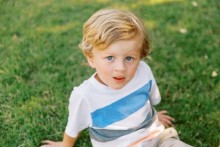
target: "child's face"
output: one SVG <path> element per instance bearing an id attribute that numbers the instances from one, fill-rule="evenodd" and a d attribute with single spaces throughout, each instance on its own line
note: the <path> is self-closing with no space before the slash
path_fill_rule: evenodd
<path id="1" fill-rule="evenodd" d="M 138 67 L 140 59 L 140 50 L 142 43 L 142 39 L 139 34 L 137 36 L 129 40 L 124 40 L 118 41 L 112 44 L 107 48 L 103 50 L 94 49 L 92 55 L 93 53 L 92 57 L 87 57 L 90 66 L 96 69 L 97 74 L 95 77 L 97 80 L 103 84 L 108 86 L 114 89 L 120 89 L 124 87 L 134 76 Z"/>

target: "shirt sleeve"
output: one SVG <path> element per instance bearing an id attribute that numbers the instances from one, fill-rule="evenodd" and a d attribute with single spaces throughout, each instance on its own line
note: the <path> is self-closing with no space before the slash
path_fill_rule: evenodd
<path id="1" fill-rule="evenodd" d="M 155 80 L 154 78 L 152 81 L 152 88 L 150 92 L 150 100 L 152 105 L 156 105 L 160 103 L 161 99 L 161 95 L 160 94 L 159 89 Z"/>
<path id="2" fill-rule="evenodd" d="M 152 83 L 150 93 L 150 101 L 152 105 L 156 105 L 160 103 L 161 99 L 161 97 L 158 86 L 157 85 L 156 81 L 152 72 L 151 68 L 145 63 L 145 64 L 147 71 L 147 75 L 148 75 L 150 80 L 152 80 Z"/>
<path id="3" fill-rule="evenodd" d="M 69 108 L 69 113 L 67 125 L 65 131 L 65 133 L 72 137 L 76 137 L 80 131 L 81 131 L 89 126 L 90 117 L 89 113 L 88 106 L 87 102 L 83 99 L 81 95 L 74 90 L 73 90 L 70 97 L 69 101 L 69 105 L 68 110 Z"/>

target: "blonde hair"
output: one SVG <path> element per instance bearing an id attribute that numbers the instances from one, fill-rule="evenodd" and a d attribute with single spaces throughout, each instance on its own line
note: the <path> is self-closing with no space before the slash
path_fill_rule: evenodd
<path id="1" fill-rule="evenodd" d="M 82 50 L 85 55 L 90 56 L 92 55 L 92 49 L 94 48 L 102 50 L 107 48 L 108 46 L 117 41 L 122 40 L 131 39 L 137 35 L 142 35 L 143 40 L 142 44 L 141 53 L 140 57 L 142 58 L 147 56 L 150 50 L 150 46 L 149 39 L 146 32 L 145 28 L 142 22 L 133 13 L 122 10 L 116 9 L 102 9 L 97 12 L 90 17 L 85 23 L 83 27 L 83 38 L 81 43 L 79 46 Z"/>

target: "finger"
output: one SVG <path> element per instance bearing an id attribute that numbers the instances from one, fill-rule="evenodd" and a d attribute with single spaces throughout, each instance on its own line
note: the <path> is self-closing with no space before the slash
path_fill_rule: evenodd
<path id="1" fill-rule="evenodd" d="M 48 147 L 48 145 L 41 145 L 43 146 L 39 146 L 42 147 Z"/>
<path id="2" fill-rule="evenodd" d="M 173 121 L 173 119 L 171 118 L 166 118 L 162 120 L 168 123 L 172 123 Z"/>
<path id="3" fill-rule="evenodd" d="M 166 110 L 161 110 L 163 111 L 159 111 L 158 113 L 163 115 L 168 113 L 168 111 Z"/>
<path id="4" fill-rule="evenodd" d="M 42 145 L 39 147 L 49 147 L 49 145 Z"/>
<path id="5" fill-rule="evenodd" d="M 168 120 L 172 121 L 176 120 L 172 117 L 167 115 L 164 115 L 163 118 Z"/>
<path id="6" fill-rule="evenodd" d="M 168 115 L 164 114 L 159 114 L 160 118 L 162 119 L 166 119 L 174 121 L 175 119 L 172 117 Z"/>
<path id="7" fill-rule="evenodd" d="M 172 123 L 174 119 L 174 118 L 168 116 L 164 116 L 159 119 L 161 122 L 168 123 Z"/>
<path id="8" fill-rule="evenodd" d="M 174 126 L 172 122 L 173 121 L 167 121 L 168 126 Z"/>
<path id="9" fill-rule="evenodd" d="M 172 126 L 174 126 L 172 122 L 172 121 L 167 120 L 163 120 L 163 124 L 167 127 Z"/>
<path id="10" fill-rule="evenodd" d="M 45 144 L 52 144 L 53 142 L 54 141 L 47 140 L 43 140 L 42 143 Z"/>

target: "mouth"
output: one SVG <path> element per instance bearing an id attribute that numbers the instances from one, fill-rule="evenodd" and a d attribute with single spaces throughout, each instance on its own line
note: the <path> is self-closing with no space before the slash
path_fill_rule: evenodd
<path id="1" fill-rule="evenodd" d="M 125 80 L 125 77 L 112 77 L 117 81 L 121 81 Z"/>

